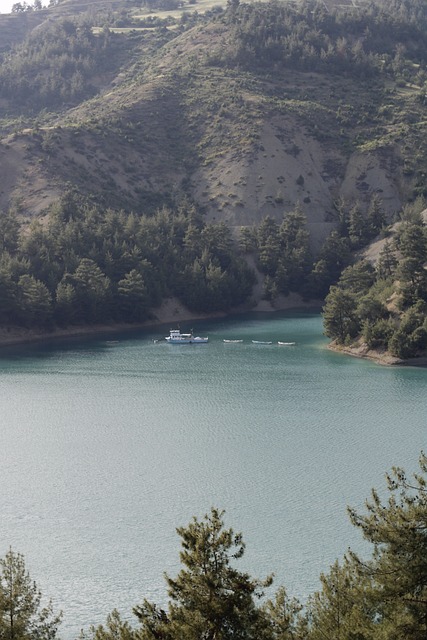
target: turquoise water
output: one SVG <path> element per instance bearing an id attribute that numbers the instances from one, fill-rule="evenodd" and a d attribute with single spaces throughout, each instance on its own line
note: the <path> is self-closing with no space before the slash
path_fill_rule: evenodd
<path id="1" fill-rule="evenodd" d="M 240 317 L 195 325 L 197 335 L 209 335 L 209 345 L 181 346 L 165 344 L 166 329 L 0 351 L 0 412 L 2 443 L 0 450 L 0 554 L 10 547 L 25 554 L 27 566 L 43 591 L 64 614 L 63 640 L 76 638 L 80 628 L 102 621 L 115 606 L 127 617 L 144 596 L 161 604 L 166 600 L 163 571 L 175 576 L 179 568 L 179 539 L 174 529 L 217 506 L 226 510 L 225 523 L 243 534 L 248 547 L 239 567 L 260 578 L 274 571 L 276 587 L 284 583 L 290 594 L 303 599 L 319 586 L 318 575 L 349 547 L 365 552 L 359 533 L 351 527 L 346 514 L 346 504 L 362 509 L 372 487 L 384 488 L 384 473 L 396 464 L 415 471 L 420 450 L 427 447 L 426 402 L 427 369 L 387 368 L 327 351 L 318 314 L 281 314 Z M 273 345 L 253 345 L 251 340 L 273 340 Z M 225 344 L 222 339 L 244 339 L 242 344 Z M 279 346 L 276 341 L 296 341 L 294 346 Z"/>

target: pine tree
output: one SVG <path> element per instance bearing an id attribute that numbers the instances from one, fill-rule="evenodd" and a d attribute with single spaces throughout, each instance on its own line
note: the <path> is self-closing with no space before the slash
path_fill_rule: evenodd
<path id="1" fill-rule="evenodd" d="M 137 270 L 133 269 L 129 273 L 125 274 L 124 278 L 118 282 L 118 300 L 120 307 L 120 314 L 125 321 L 141 321 L 147 317 L 147 290 L 142 276 Z"/>
<path id="2" fill-rule="evenodd" d="M 364 259 L 354 264 L 349 266 L 344 269 L 339 280 L 339 284 L 340 288 L 348 290 L 358 295 L 363 295 L 367 293 L 375 280 L 375 274 L 374 269 L 370 263 Z"/>
<path id="3" fill-rule="evenodd" d="M 281 253 L 279 265 L 287 275 L 287 284 L 292 291 L 299 291 L 303 285 L 308 274 L 312 267 L 312 260 L 310 250 L 310 235 L 306 227 L 307 220 L 303 212 L 298 207 L 293 211 L 289 212 L 284 218 L 279 230 L 281 246 Z"/>
<path id="4" fill-rule="evenodd" d="M 182 540 L 182 549 L 180 557 L 184 567 L 175 579 L 166 576 L 170 601 L 168 613 L 146 601 L 133 611 L 142 623 L 142 639 L 147 640 L 260 640 L 268 630 L 267 618 L 262 608 L 257 606 L 255 600 L 262 596 L 264 587 L 270 586 L 272 580 L 271 576 L 264 581 L 253 580 L 248 574 L 239 572 L 231 566 L 231 561 L 243 557 L 245 547 L 241 534 L 235 534 L 232 529 L 224 529 L 223 512 L 213 508 L 201 521 L 194 518 L 187 527 L 181 527 L 176 529 Z"/>
<path id="5" fill-rule="evenodd" d="M 108 615 L 106 625 L 92 626 L 87 633 L 83 631 L 80 633 L 79 640 L 139 640 L 140 636 L 137 630 L 133 628 L 127 621 L 122 621 L 119 612 L 113 609 L 112 614 Z"/>
<path id="6" fill-rule="evenodd" d="M 54 640 L 57 636 L 57 631 L 63 614 L 54 615 L 50 601 L 46 607 L 41 607 L 42 596 L 35 583 L 31 579 L 25 567 L 24 557 L 20 554 L 13 552 L 11 548 L 0 561 L 0 639 L 5 640 Z"/>
<path id="7" fill-rule="evenodd" d="M 360 575 L 372 579 L 381 602 L 380 614 L 383 633 L 380 637 L 396 640 L 419 640 L 427 638 L 427 457 L 423 453 L 420 458 L 421 473 L 415 474 L 412 481 L 408 480 L 406 473 L 401 468 L 393 468 L 391 474 L 386 475 L 389 495 L 387 502 L 382 500 L 377 491 L 372 490 L 371 500 L 366 503 L 367 513 L 362 515 L 349 508 L 350 517 L 353 524 L 361 529 L 364 537 L 375 546 L 371 560 L 363 562 L 353 553 L 353 557 L 358 564 Z"/>
<path id="8" fill-rule="evenodd" d="M 51 296 L 45 284 L 36 279 L 30 275 L 23 275 L 19 278 L 18 285 L 18 289 L 17 293 L 21 316 L 21 322 L 30 326 L 44 327 L 48 326 L 52 318 L 52 303 Z"/>
<path id="9" fill-rule="evenodd" d="M 359 248 L 365 245 L 369 236 L 368 225 L 367 221 L 358 204 L 355 204 L 350 211 L 349 216 L 349 237 L 353 248 Z"/>
<path id="10" fill-rule="evenodd" d="M 375 193 L 371 200 L 367 215 L 368 230 L 371 237 L 373 237 L 379 233 L 383 227 L 385 227 L 387 221 L 385 213 L 383 208 L 381 198 Z"/>
<path id="11" fill-rule="evenodd" d="M 379 278 L 386 279 L 394 275 L 398 264 L 398 261 L 392 246 L 390 242 L 386 241 L 383 248 L 380 253 L 376 267 Z"/>
<path id="12" fill-rule="evenodd" d="M 308 640 L 370 640 L 375 638 L 375 631 L 377 613 L 376 600 L 373 594 L 370 576 L 360 576 L 357 570 L 357 564 L 352 559 L 345 556 L 341 565 L 336 561 L 331 568 L 329 574 L 322 574 L 320 578 L 322 585 L 322 589 L 310 598 L 307 606 Z"/>
<path id="13" fill-rule="evenodd" d="M 284 587 L 280 587 L 275 596 L 274 600 L 268 600 L 264 607 L 266 613 L 269 621 L 269 635 L 265 637 L 272 640 L 299 640 L 307 637 L 306 632 L 306 620 L 301 614 L 302 606 L 297 599 L 289 597 Z"/>
<path id="14" fill-rule="evenodd" d="M 357 303 L 355 295 L 348 291 L 343 290 L 337 286 L 332 286 L 326 299 L 323 311 L 325 334 L 333 339 L 336 339 L 340 344 L 344 343 L 347 337 L 351 338 L 356 336 L 360 328 L 360 323 L 356 313 Z"/>

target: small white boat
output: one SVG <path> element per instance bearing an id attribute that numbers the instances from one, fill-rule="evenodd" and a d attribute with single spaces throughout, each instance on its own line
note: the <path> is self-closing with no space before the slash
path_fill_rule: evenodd
<path id="1" fill-rule="evenodd" d="M 253 345 L 254 344 L 265 345 L 271 345 L 272 343 L 272 341 L 262 341 L 252 340 Z"/>
<path id="2" fill-rule="evenodd" d="M 278 341 L 278 345 L 283 345 L 288 346 L 297 344 L 294 342 L 288 342 Z"/>
<path id="3" fill-rule="evenodd" d="M 208 337 L 204 337 L 194 336 L 193 333 L 181 333 L 179 329 L 174 330 L 170 330 L 170 336 L 165 337 L 166 341 L 170 344 L 204 344 L 208 343 Z"/>
<path id="4" fill-rule="evenodd" d="M 243 339 L 224 339 L 223 342 L 226 343 L 242 343 L 243 341 Z"/>

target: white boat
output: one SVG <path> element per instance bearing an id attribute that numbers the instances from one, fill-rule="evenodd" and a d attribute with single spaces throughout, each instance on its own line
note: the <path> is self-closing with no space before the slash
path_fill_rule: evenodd
<path id="1" fill-rule="evenodd" d="M 285 345 L 287 346 L 294 345 L 297 343 L 293 342 L 288 342 L 278 341 L 278 345 Z"/>
<path id="2" fill-rule="evenodd" d="M 223 342 L 226 343 L 242 343 L 243 341 L 243 339 L 224 339 Z"/>
<path id="3" fill-rule="evenodd" d="M 272 341 L 262 341 L 252 340 L 253 345 L 254 344 L 265 345 L 271 345 L 272 343 Z"/>
<path id="4" fill-rule="evenodd" d="M 179 329 L 174 330 L 170 330 L 170 335 L 165 338 L 168 343 L 173 344 L 204 344 L 208 343 L 208 337 L 204 337 L 194 336 L 193 333 L 181 333 Z"/>

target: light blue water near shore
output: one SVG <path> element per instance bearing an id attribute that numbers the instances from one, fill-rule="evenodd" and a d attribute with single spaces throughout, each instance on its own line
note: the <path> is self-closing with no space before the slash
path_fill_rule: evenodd
<path id="1" fill-rule="evenodd" d="M 179 346 L 164 343 L 165 330 L 2 350 L 0 354 L 0 554 L 10 547 L 25 554 L 28 568 L 42 589 L 64 613 L 63 640 L 76 638 L 81 627 L 102 622 L 115 606 L 127 617 L 144 596 L 164 605 L 166 599 L 163 570 L 174 576 L 179 569 L 179 540 L 174 527 L 187 524 L 193 515 L 202 516 L 213 505 L 226 510 L 226 524 L 243 533 L 248 549 L 238 566 L 261 578 L 274 571 L 276 587 L 284 583 L 290 595 L 304 598 L 318 587 L 318 575 L 349 547 L 363 551 L 366 547 L 347 519 L 346 504 L 362 509 L 372 487 L 384 488 L 384 473 L 396 464 L 415 472 L 420 449 L 427 447 L 426 399 L 427 369 L 387 368 L 327 351 L 318 314 L 280 314 L 272 316 L 247 316 L 196 325 L 198 335 L 209 335 L 209 345 Z M 273 340 L 273 345 L 253 345 L 251 340 Z M 223 339 L 244 339 L 242 344 L 224 344 Z M 296 341 L 294 346 L 277 346 L 278 341 Z"/>

